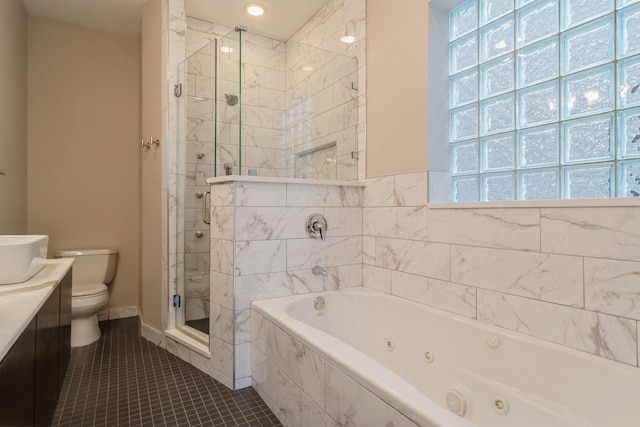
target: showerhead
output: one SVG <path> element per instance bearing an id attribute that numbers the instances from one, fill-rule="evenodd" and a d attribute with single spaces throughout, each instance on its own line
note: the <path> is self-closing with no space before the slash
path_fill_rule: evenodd
<path id="1" fill-rule="evenodd" d="M 238 102 L 238 96 L 234 94 L 232 94 L 226 93 L 225 96 L 226 103 L 230 106 L 235 106 Z"/>

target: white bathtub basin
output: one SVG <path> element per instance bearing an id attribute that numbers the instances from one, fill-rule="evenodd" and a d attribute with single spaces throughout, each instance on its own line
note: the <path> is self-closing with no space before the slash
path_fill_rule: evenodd
<path id="1" fill-rule="evenodd" d="M 43 268 L 47 256 L 48 242 L 48 236 L 44 235 L 0 235 L 0 285 L 12 284 L 25 282 L 39 272 Z"/>

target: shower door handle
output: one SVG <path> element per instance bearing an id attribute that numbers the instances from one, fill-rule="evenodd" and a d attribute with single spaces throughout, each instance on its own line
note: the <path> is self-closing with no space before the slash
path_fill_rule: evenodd
<path id="1" fill-rule="evenodd" d="M 210 224 L 209 213 L 209 211 L 207 201 L 207 196 L 211 195 L 210 191 L 208 191 L 204 193 L 204 197 L 202 197 L 202 219 L 205 224 Z"/>

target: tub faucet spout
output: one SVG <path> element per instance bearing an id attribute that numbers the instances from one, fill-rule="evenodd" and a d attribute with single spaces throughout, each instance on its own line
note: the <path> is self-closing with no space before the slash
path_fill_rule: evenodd
<path id="1" fill-rule="evenodd" d="M 326 270 L 326 269 L 317 265 L 312 268 L 312 273 L 315 275 L 320 275 L 327 278 L 328 274 Z"/>

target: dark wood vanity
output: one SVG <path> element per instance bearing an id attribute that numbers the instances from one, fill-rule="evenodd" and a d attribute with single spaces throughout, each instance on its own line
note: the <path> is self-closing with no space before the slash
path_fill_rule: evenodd
<path id="1" fill-rule="evenodd" d="M 6 355 L 0 364 L 0 426 L 47 426 L 51 425 L 56 406 L 69 361 L 70 355 L 71 320 L 71 270 L 69 270 L 54 288 L 52 292 Z"/>

